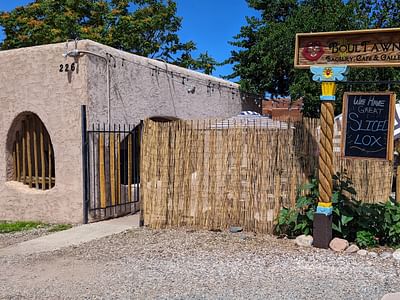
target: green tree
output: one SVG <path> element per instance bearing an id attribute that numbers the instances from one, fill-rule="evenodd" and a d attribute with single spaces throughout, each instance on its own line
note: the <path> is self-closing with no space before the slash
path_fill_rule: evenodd
<path id="1" fill-rule="evenodd" d="M 289 96 L 293 99 L 304 98 L 304 113 L 308 116 L 319 116 L 319 103 L 320 88 L 319 84 L 312 82 L 310 71 L 294 69 L 293 65 L 295 38 L 296 33 L 307 32 L 337 31 L 384 27 L 394 27 L 400 25 L 400 1 L 392 0 L 368 1 L 352 0 L 347 1 L 337 0 L 247 0 L 249 6 L 259 11 L 261 18 L 247 18 L 247 25 L 242 27 L 239 34 L 235 36 L 232 45 L 239 48 L 231 52 L 231 57 L 225 62 L 234 64 L 233 73 L 228 78 L 240 77 L 241 88 L 247 91 L 261 94 L 268 93 L 274 96 Z M 400 71 L 393 69 L 352 69 L 349 77 L 350 81 L 364 80 L 400 80 Z M 386 86 L 369 85 L 353 87 L 358 90 L 368 90 L 386 89 Z M 344 85 L 340 85 L 337 96 L 341 100 L 342 92 L 350 87 Z M 341 101 L 338 101 L 337 112 L 341 110 Z"/>
<path id="2" fill-rule="evenodd" d="M 181 26 L 182 18 L 176 16 L 177 9 L 176 4 L 173 0 L 136 0 L 132 1 L 116 0 L 37 0 L 24 6 L 20 6 L 9 12 L 0 12 L 0 25 L 4 28 L 5 38 L 0 45 L 2 50 L 36 45 L 60 42 L 76 38 L 93 40 L 116 48 L 147 57 L 158 58 L 184 67 L 201 70 L 207 73 L 212 73 L 217 63 L 207 53 L 201 54 L 199 58 L 194 58 L 191 54 L 196 48 L 194 41 L 181 42 L 177 33 Z"/>

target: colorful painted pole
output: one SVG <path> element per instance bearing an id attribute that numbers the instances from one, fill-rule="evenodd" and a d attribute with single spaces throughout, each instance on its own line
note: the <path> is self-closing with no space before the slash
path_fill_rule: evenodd
<path id="1" fill-rule="evenodd" d="M 336 82 L 345 81 L 349 68 L 346 66 L 327 66 L 323 67 L 311 66 L 310 69 L 313 74 L 313 81 L 321 82 L 322 88 L 322 94 L 319 99 L 322 101 L 321 108 L 321 125 L 319 151 L 319 201 L 314 219 L 314 246 L 321 248 L 328 248 L 332 235 L 332 194 L 333 186 L 332 177 L 334 173 L 333 164 L 333 142 L 334 120 L 334 106 L 336 87 Z"/>

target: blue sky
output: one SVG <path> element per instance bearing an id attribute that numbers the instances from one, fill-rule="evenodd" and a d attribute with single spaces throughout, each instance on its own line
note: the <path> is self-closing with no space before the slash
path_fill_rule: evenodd
<path id="1" fill-rule="evenodd" d="M 192 40 L 197 44 L 198 50 L 197 54 L 203 52 L 207 51 L 209 55 L 213 57 L 218 61 L 222 61 L 229 57 L 232 46 L 227 42 L 233 40 L 233 36 L 240 32 L 240 27 L 246 23 L 245 16 L 257 15 L 256 11 L 248 7 L 245 0 L 176 0 L 178 8 L 178 15 L 183 17 L 182 29 L 179 33 L 182 41 Z M 26 0 L 0 0 L 0 11 L 13 9 L 17 6 L 26 4 L 34 1 Z M 233 67 L 228 65 L 217 68 L 213 75 L 217 76 L 230 74 Z M 0 39 L 4 38 L 2 30 L 0 34 Z"/>

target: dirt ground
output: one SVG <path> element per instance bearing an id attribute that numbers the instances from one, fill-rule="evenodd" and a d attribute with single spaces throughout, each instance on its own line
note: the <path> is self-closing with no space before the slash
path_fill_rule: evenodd
<path id="1" fill-rule="evenodd" d="M 257 236 L 253 234 L 224 232 L 194 231 L 186 229 L 174 230 L 161 230 L 137 229 L 87 243 L 77 247 L 71 247 L 61 250 L 27 256 L 0 257 L 0 299 L 336 299 L 379 299 L 386 293 L 400 291 L 400 263 L 392 259 L 364 257 L 354 254 L 337 254 L 327 250 L 297 247 L 291 240 L 280 240 L 270 236 Z"/>

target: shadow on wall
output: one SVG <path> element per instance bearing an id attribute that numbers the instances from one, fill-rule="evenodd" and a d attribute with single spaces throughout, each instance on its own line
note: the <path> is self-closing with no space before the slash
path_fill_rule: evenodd
<path id="1" fill-rule="evenodd" d="M 14 119 L 8 132 L 6 144 L 6 181 L 17 181 L 36 189 L 47 190 L 55 186 L 55 166 L 54 151 L 50 136 L 45 126 L 38 116 L 32 112 L 22 112 Z"/>
<path id="2" fill-rule="evenodd" d="M 149 119 L 155 122 L 163 123 L 176 121 L 180 120 L 179 118 L 170 116 L 152 116 L 154 117 L 150 117 Z"/>

